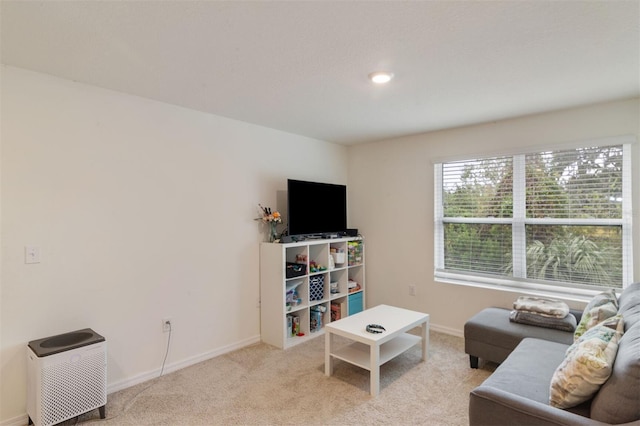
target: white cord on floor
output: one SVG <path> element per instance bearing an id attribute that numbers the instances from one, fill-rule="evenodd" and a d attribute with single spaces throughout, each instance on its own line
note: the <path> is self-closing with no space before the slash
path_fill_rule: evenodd
<path id="1" fill-rule="evenodd" d="M 169 351 L 171 339 L 172 331 L 172 326 L 171 322 L 168 322 L 169 328 L 169 334 L 164 359 L 162 365 L 161 371 L 159 377 L 161 377 L 162 376 L 164 371 L 165 365 Z"/>
<path id="2" fill-rule="evenodd" d="M 150 384 L 130 398 L 128 402 L 123 409 L 122 412 L 115 416 L 111 417 L 107 417 L 104 419 L 89 419 L 86 421 L 80 422 L 80 424 L 86 423 L 90 423 L 96 421 L 103 421 L 115 419 L 119 417 L 128 411 L 138 397 L 144 392 L 156 384 L 155 382 Z M 169 333 L 167 341 L 166 349 L 160 373 L 156 380 L 163 376 L 165 365 L 168 355 L 170 347 L 171 340 L 172 330 L 171 324 L 169 322 Z M 76 419 L 74 426 L 78 424 L 78 420 L 83 415 L 78 415 Z"/>

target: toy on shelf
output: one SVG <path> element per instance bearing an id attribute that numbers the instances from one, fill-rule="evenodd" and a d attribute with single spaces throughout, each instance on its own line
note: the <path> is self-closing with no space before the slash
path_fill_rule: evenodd
<path id="1" fill-rule="evenodd" d="M 321 272 L 327 270 L 327 267 L 319 264 L 318 263 L 314 261 L 310 261 L 309 265 L 309 269 L 311 273 L 317 272 Z"/>
<path id="2" fill-rule="evenodd" d="M 300 331 L 300 317 L 293 315 L 287 315 L 287 338 L 295 337 L 299 337 L 304 336 L 304 333 Z"/>
<path id="3" fill-rule="evenodd" d="M 298 286 L 304 282 L 303 280 L 297 280 L 291 283 L 287 283 L 286 288 L 286 308 L 289 312 L 292 308 L 301 304 L 303 300 L 299 296 L 298 289 L 297 291 Z"/>
<path id="4" fill-rule="evenodd" d="M 319 331 L 323 326 L 322 320 L 323 318 L 323 313 L 326 312 L 326 307 L 321 305 L 317 305 L 310 308 L 311 319 L 310 320 L 310 331 L 313 332 Z"/>
<path id="5" fill-rule="evenodd" d="M 362 263 L 362 243 L 359 241 L 351 241 L 347 243 L 348 247 L 348 265 L 357 265 Z"/>

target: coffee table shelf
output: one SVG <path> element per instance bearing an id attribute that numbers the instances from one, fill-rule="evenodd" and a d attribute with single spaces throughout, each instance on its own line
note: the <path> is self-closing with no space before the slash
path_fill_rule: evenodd
<path id="1" fill-rule="evenodd" d="M 332 353 L 333 357 L 350 363 L 367 370 L 371 371 L 370 354 L 370 346 L 359 342 L 355 342 Z M 405 333 L 385 343 L 380 346 L 380 357 L 379 366 L 396 357 L 410 348 L 421 342 L 421 337 Z"/>

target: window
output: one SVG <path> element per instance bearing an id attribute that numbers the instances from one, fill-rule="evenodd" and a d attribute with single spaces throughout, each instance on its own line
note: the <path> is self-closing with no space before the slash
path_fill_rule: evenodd
<path id="1" fill-rule="evenodd" d="M 435 278 L 471 284 L 503 285 L 513 288 L 525 288 L 576 294 L 607 288 L 620 289 L 631 283 L 633 278 L 631 231 L 631 141 L 627 138 L 612 145 L 600 142 L 597 146 L 546 151 L 437 163 L 435 169 Z"/>

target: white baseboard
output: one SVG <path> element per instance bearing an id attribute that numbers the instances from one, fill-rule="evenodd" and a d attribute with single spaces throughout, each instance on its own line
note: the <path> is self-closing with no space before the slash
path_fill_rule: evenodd
<path id="1" fill-rule="evenodd" d="M 28 416 L 25 412 L 25 414 L 0 422 L 0 426 L 23 426 L 28 424 Z"/>
<path id="2" fill-rule="evenodd" d="M 242 340 L 233 344 L 222 347 L 215 350 L 191 357 L 180 361 L 165 365 L 163 375 L 185 368 L 190 366 L 242 348 L 260 342 L 261 340 L 259 335 Z M 144 373 L 116 382 L 112 383 L 107 386 L 107 394 L 119 391 L 144 382 L 157 378 L 160 374 L 161 368 Z"/>
<path id="3" fill-rule="evenodd" d="M 464 334 L 462 330 L 460 330 L 435 324 L 429 324 L 430 330 L 431 330 L 458 337 L 464 337 Z"/>
<path id="4" fill-rule="evenodd" d="M 261 341 L 260 336 L 259 335 L 239 341 L 233 344 L 222 347 L 215 350 L 172 363 L 165 366 L 163 375 L 167 374 L 216 357 L 259 342 Z M 116 382 L 107 385 L 107 394 L 113 393 L 158 377 L 161 371 L 161 367 L 157 369 L 144 373 Z M 25 414 L 0 422 L 0 426 L 23 426 L 28 424 L 28 416 L 25 412 Z"/>

